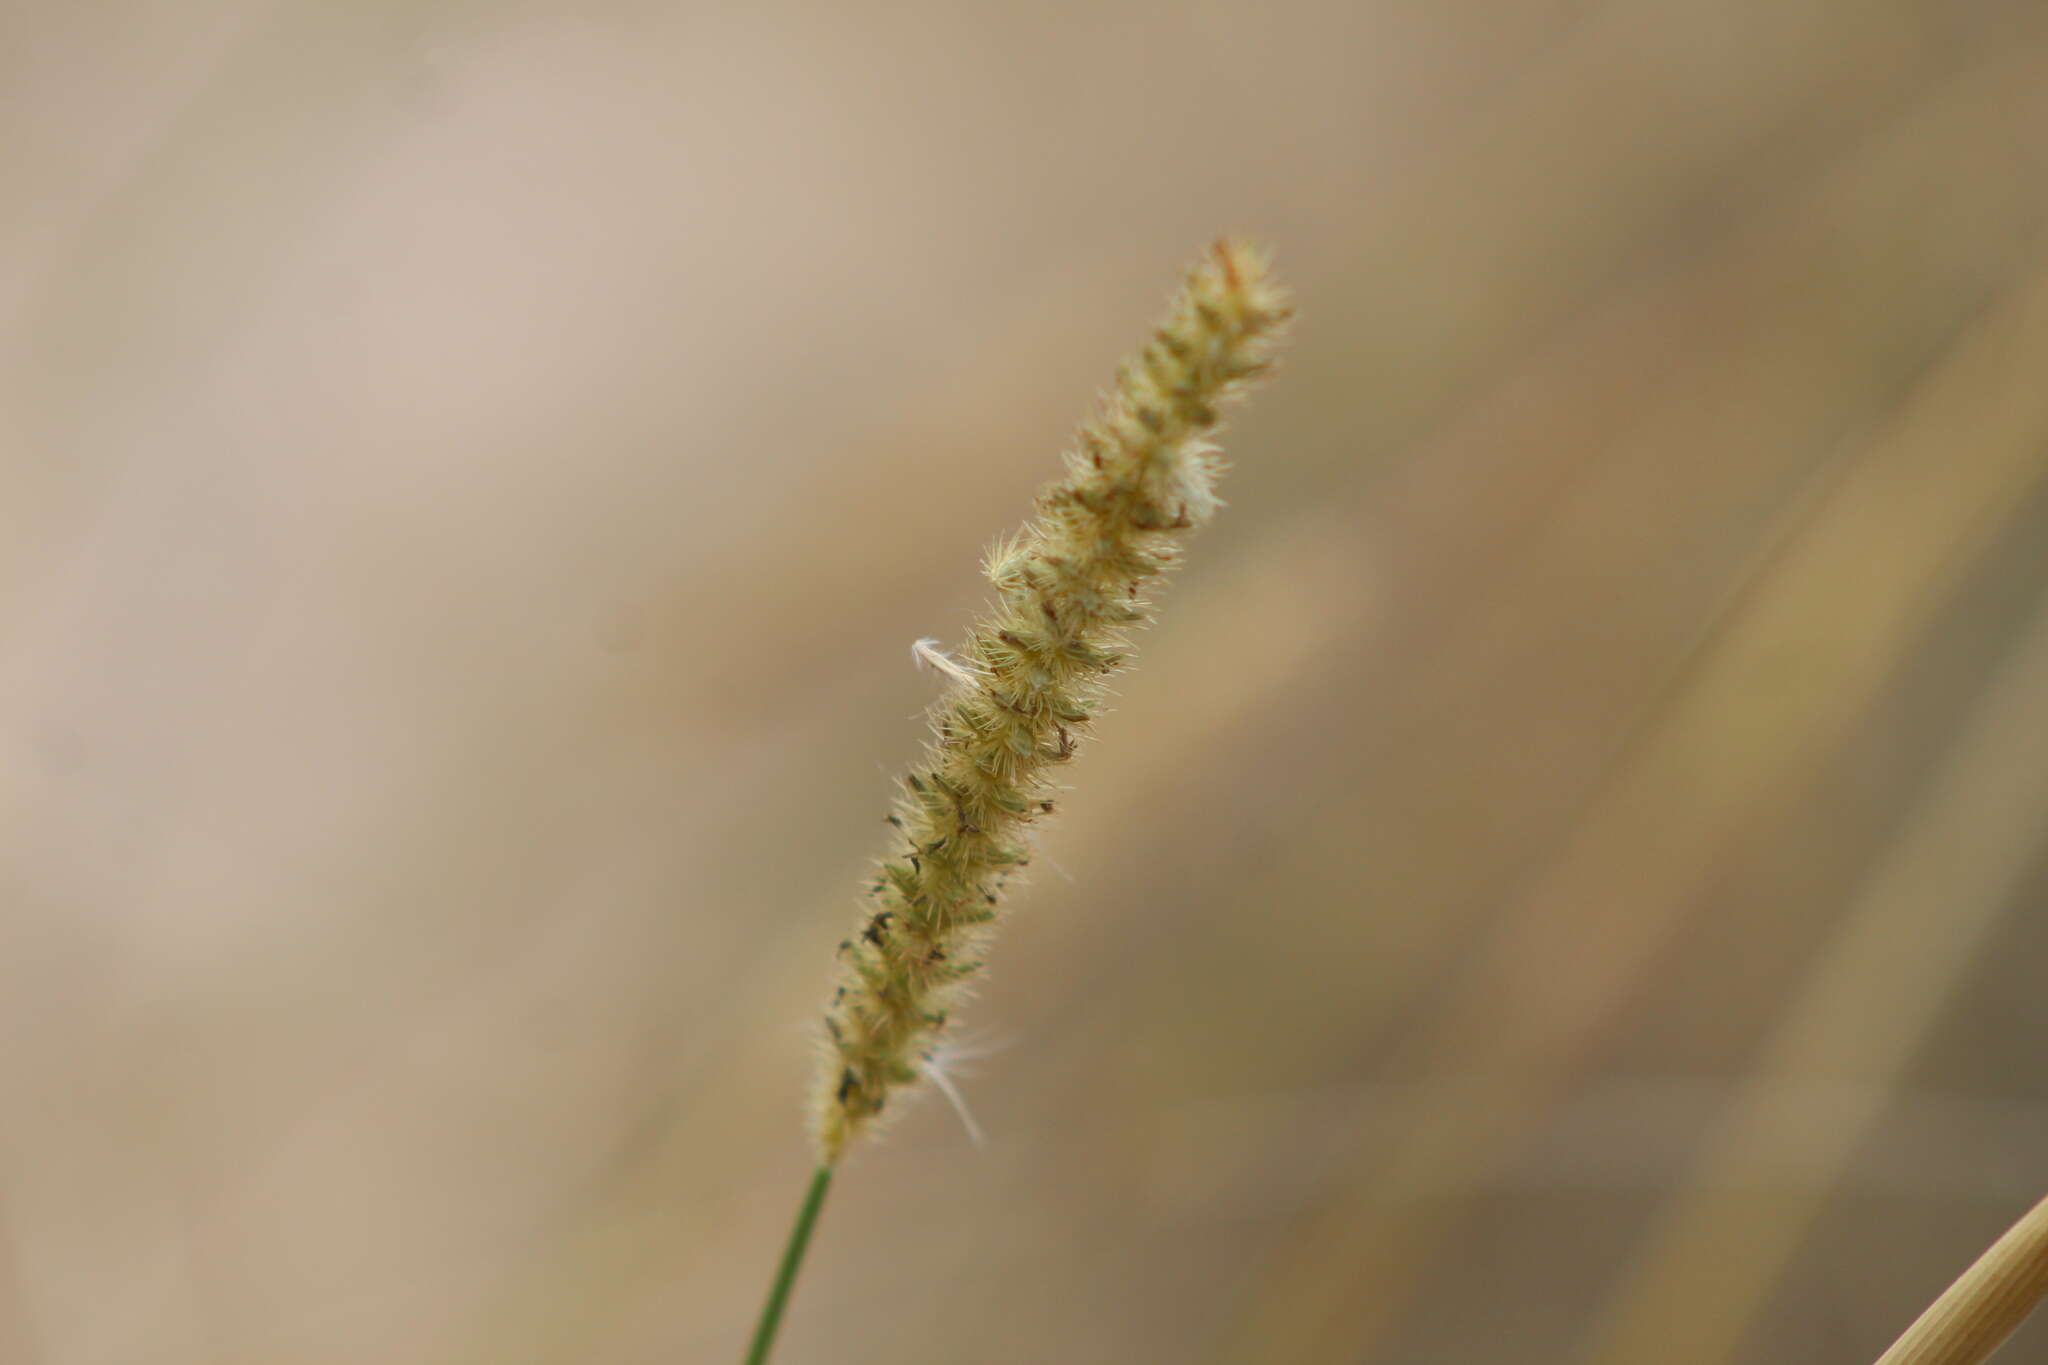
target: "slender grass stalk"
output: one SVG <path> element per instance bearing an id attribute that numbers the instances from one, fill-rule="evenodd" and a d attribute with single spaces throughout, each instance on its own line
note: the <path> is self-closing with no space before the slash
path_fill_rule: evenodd
<path id="1" fill-rule="evenodd" d="M 766 1365 L 778 1333 L 783 1312 L 807 1251 L 811 1235 L 829 1189 L 834 1172 L 831 1166 L 820 1166 L 815 1172 L 791 1231 L 749 1349 L 744 1365 Z"/>
<path id="2" fill-rule="evenodd" d="M 1880 1365 L 1976 1365 L 1990 1358 L 2048 1293 L 2048 1198 L 2032 1208 L 1944 1292 L 1876 1363 Z"/>
<path id="3" fill-rule="evenodd" d="M 811 1120 L 820 1164 L 787 1245 L 746 1364 L 764 1365 L 832 1174 L 851 1142 L 874 1128 L 892 1097 L 928 1078 L 944 1085 L 940 1047 L 952 1010 L 976 972 L 1007 888 L 1028 862 L 1030 826 L 1054 810 L 1052 773 L 1071 758 L 1100 706 L 1105 681 L 1127 659 L 1127 632 L 1150 618 L 1143 590 L 1175 564 L 1186 533 L 1213 515 L 1222 462 L 1207 438 L 1219 427 L 1221 409 L 1267 368 L 1269 352 L 1290 312 L 1257 249 L 1221 240 L 1192 269 L 1146 348 L 1124 366 L 1101 416 L 1083 428 L 1061 479 L 1040 493 L 1035 520 L 991 551 L 985 568 L 998 600 L 955 656 L 919 640 L 913 652 L 950 679 L 931 712 L 934 735 L 921 761 L 907 773 L 890 824 L 901 838 L 874 876 L 857 932 L 839 945 L 840 975 L 827 1009 Z"/>

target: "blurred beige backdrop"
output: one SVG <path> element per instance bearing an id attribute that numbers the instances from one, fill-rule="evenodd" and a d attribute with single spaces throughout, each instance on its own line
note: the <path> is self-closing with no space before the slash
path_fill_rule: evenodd
<path id="1" fill-rule="evenodd" d="M 841 1179 L 788 1328 L 781 1362 L 1714 1365 L 1867 1360 L 2048 1181 L 2048 925 L 2048 251 L 2048 9 L 2034 0 L 1738 0 L 795 6 L 210 1 L 14 6 L 0 61 L 0 1360 L 28 1365 L 522 1365 L 736 1360 L 804 1175 L 808 1031 L 932 680 L 909 667 L 910 640 L 956 636 L 982 598 L 977 553 L 1023 513 L 1071 429 L 1200 245 L 1226 229 L 1269 240 L 1303 310 L 1285 372 L 1232 427 L 1231 510 L 1202 538 L 1075 783 L 970 1021 L 979 1148 L 930 1100 Z"/>

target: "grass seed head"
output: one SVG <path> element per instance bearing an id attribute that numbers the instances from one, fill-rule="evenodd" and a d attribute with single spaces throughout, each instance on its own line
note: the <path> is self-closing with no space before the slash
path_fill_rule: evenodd
<path id="1" fill-rule="evenodd" d="M 841 976 L 826 1012 L 812 1128 L 822 1161 L 832 1166 L 855 1138 L 874 1127 L 898 1092 L 930 1077 L 955 1003 L 977 972 L 1006 889 L 1028 861 L 1028 826 L 1052 811 L 1053 770 L 1071 759 L 1098 709 L 1107 677 L 1125 665 L 1129 630 L 1150 618 L 1142 590 L 1176 563 L 1184 536 L 1219 509 L 1214 486 L 1224 467 L 1211 436 L 1225 407 L 1263 372 L 1289 310 L 1260 251 L 1242 243 L 1222 240 L 1191 270 L 1145 349 L 1125 363 L 1099 417 L 1084 426 L 1064 462 L 1066 477 L 1041 492 L 1034 521 L 990 550 L 984 567 L 997 599 L 956 655 L 919 640 L 913 656 L 947 678 L 946 692 L 932 707 L 934 735 L 888 821 L 901 837 L 872 884 L 859 932 L 839 946 Z"/>

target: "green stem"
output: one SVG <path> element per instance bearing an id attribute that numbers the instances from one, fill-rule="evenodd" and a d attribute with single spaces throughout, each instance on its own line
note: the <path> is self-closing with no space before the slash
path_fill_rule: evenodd
<path id="1" fill-rule="evenodd" d="M 789 1236 L 784 1252 L 745 1361 L 745 1365 L 766 1365 L 772 1350 L 783 1312 L 805 1255 L 812 1232 L 830 1185 L 834 1169 L 827 1165 L 817 1168 Z"/>

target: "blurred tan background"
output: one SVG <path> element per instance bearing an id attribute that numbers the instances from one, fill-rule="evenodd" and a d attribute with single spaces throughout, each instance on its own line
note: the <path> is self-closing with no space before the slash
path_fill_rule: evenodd
<path id="1" fill-rule="evenodd" d="M 1527 0 L 1158 5 L 271 4 L 14 7 L 0 73 L 0 1360 L 21 1365 L 450 1365 L 736 1361 L 804 1176 L 808 1032 L 932 680 L 909 666 L 913 638 L 956 637 L 982 598 L 977 553 L 1012 523 L 1189 258 L 1225 229 L 1269 240 L 1303 310 L 1285 371 L 1233 425 L 1230 512 L 1203 536 L 1074 784 L 969 1022 L 979 1149 L 932 1099 L 846 1172 L 827 1212 L 780 1362 L 1410 1362 L 1709 1365 L 1868 1360 L 2048 1182 L 2048 924 L 2048 19 L 2039 0 Z"/>

